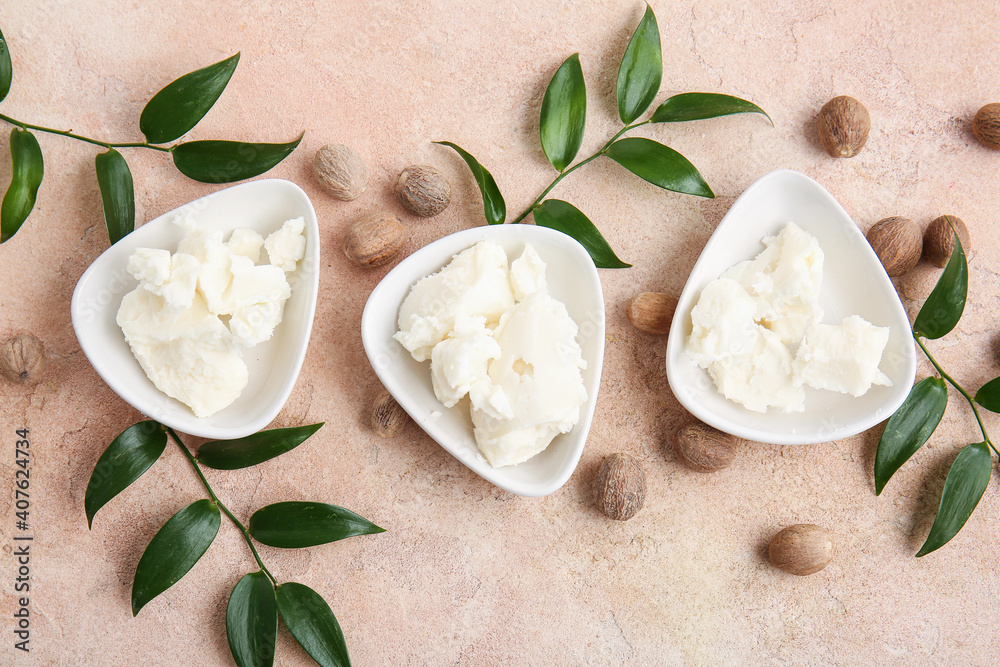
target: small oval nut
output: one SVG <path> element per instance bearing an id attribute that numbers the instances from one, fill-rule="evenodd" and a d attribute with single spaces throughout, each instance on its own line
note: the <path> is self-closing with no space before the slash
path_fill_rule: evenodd
<path id="1" fill-rule="evenodd" d="M 774 566 L 793 575 L 804 576 L 819 572 L 831 562 L 833 554 L 833 544 L 832 535 L 826 528 L 813 524 L 795 524 L 780 531 L 771 541 L 768 550 L 769 558 Z"/>
<path id="2" fill-rule="evenodd" d="M 820 143 L 829 155 L 836 158 L 847 158 L 856 156 L 866 144 L 871 126 L 871 121 L 869 113 L 865 106 L 855 98 L 848 96 L 838 96 L 827 102 L 820 111 L 817 118 L 817 130 Z"/>
<path id="3" fill-rule="evenodd" d="M 450 185 L 444 174 L 432 166 L 426 165 L 413 165 L 402 170 L 395 186 L 395 193 L 404 207 L 411 212 L 421 217 L 432 217 L 444 211 L 450 203 Z"/>
<path id="4" fill-rule="evenodd" d="M 392 437 L 401 431 L 409 420 L 409 416 L 401 407 L 395 399 L 387 390 L 383 390 L 376 398 L 373 403 L 371 418 L 371 425 L 376 434 L 384 438 Z"/>
<path id="5" fill-rule="evenodd" d="M 23 333 L 15 336 L 6 341 L 0 351 L 0 370 L 7 379 L 14 383 L 26 385 L 33 385 L 40 381 L 46 366 L 45 348 L 41 341 L 33 335 Z"/>
<path id="6" fill-rule="evenodd" d="M 982 145 L 995 150 L 1000 150 L 1000 103 L 991 103 L 984 106 L 978 111 L 973 120 L 972 127 L 973 134 Z"/>
<path id="7" fill-rule="evenodd" d="M 923 242 L 924 257 L 932 264 L 940 268 L 944 268 L 949 260 L 955 246 L 953 229 L 957 233 L 966 257 L 971 255 L 971 242 L 969 230 L 962 219 L 951 215 L 943 215 L 933 220 L 924 233 Z"/>
<path id="8" fill-rule="evenodd" d="M 626 309 L 627 318 L 634 327 L 646 333 L 661 335 L 668 334 L 678 299 L 667 294 L 656 292 L 642 292 L 634 296 L 630 301 Z"/>
<path id="9" fill-rule="evenodd" d="M 741 439 L 723 432 L 698 420 L 694 420 L 682 426 L 677 432 L 674 439 L 674 452 L 680 462 L 698 472 L 714 472 L 729 467 L 735 458 Z"/>
<path id="10" fill-rule="evenodd" d="M 870 228 L 866 236 L 870 244 L 890 277 L 901 276 L 913 268 L 919 261 L 923 248 L 923 238 L 919 226 L 910 219 L 896 216 L 882 219 Z"/>
<path id="11" fill-rule="evenodd" d="M 342 201 L 351 201 L 362 195 L 368 186 L 369 174 L 367 166 L 363 159 L 349 147 L 341 144 L 329 144 L 320 148 L 315 155 L 313 167 L 315 176 L 325 191 L 335 198 Z"/>
<path id="12" fill-rule="evenodd" d="M 641 464 L 630 455 L 623 453 L 614 453 L 604 459 L 595 480 L 594 493 L 595 504 L 605 515 L 614 520 L 625 521 L 633 517 L 642 507 L 645 494 L 645 475 Z"/>
<path id="13" fill-rule="evenodd" d="M 406 228 L 393 214 L 386 212 L 377 212 L 360 218 L 350 225 L 345 234 L 343 248 L 345 255 L 358 266 L 369 268 L 381 266 L 395 259 L 401 252 L 409 235 Z"/>

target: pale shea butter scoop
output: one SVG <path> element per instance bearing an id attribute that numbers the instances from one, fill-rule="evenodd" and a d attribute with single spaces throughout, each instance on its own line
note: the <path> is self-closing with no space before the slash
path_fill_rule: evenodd
<path id="1" fill-rule="evenodd" d="M 563 304 L 547 293 L 544 263 L 529 243 L 510 266 L 504 249 L 491 241 L 482 241 L 455 256 L 441 271 L 421 279 L 413 286 L 400 308 L 396 338 L 417 361 L 431 360 L 431 382 L 437 399 L 450 409 L 468 395 L 477 446 L 493 467 L 518 464 L 543 451 L 557 434 L 569 432 L 580 419 L 580 408 L 587 398 L 581 371 L 586 367 L 577 338 L 578 328 Z"/>
<path id="2" fill-rule="evenodd" d="M 706 286 L 691 313 L 692 332 L 687 341 L 687 357 L 705 369 L 722 395 L 754 412 L 766 412 L 770 406 L 789 412 L 803 412 L 806 386 L 861 396 L 874 385 L 892 385 L 878 367 L 889 336 L 889 329 L 873 325 L 855 314 L 846 318 L 839 324 L 822 324 L 823 312 L 819 302 L 824 256 L 816 238 L 790 222 L 778 234 L 762 239 L 766 249 L 753 259 L 736 264 Z"/>
<path id="3" fill-rule="evenodd" d="M 163 249 L 137 248 L 129 258 L 126 271 L 139 282 L 135 290 L 125 295 L 117 314 L 117 322 L 145 374 L 160 391 L 188 406 L 197 417 L 208 417 L 233 403 L 248 383 L 248 369 L 242 357 L 243 350 L 270 339 L 282 318 L 284 304 L 292 293 L 287 274 L 293 271 L 305 252 L 304 222 L 302 218 L 289 219 L 266 239 L 252 229 L 235 229 L 226 242 L 222 232 L 201 227 L 191 215 L 174 220 L 185 232 L 175 254 Z M 268 263 L 259 263 L 262 248 L 268 254 Z"/>

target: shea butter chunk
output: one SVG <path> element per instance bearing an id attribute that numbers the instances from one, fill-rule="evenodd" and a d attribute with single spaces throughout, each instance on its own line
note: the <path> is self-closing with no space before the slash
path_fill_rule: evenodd
<path id="1" fill-rule="evenodd" d="M 807 332 L 798 350 L 794 364 L 796 382 L 820 389 L 826 389 L 861 396 L 873 385 L 892 386 L 890 379 L 877 368 L 889 337 L 889 329 L 875 326 L 857 315 L 846 317 L 840 325 L 814 324 Z"/>

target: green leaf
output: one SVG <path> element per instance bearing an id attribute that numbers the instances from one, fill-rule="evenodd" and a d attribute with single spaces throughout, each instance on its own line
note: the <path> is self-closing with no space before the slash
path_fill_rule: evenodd
<path id="1" fill-rule="evenodd" d="M 226 625 L 227 637 L 233 658 L 239 667 L 272 667 L 275 650 L 278 614 L 275 591 L 271 581 L 261 570 L 244 576 L 235 586 L 229 598 L 226 613 Z"/>
<path id="2" fill-rule="evenodd" d="M 134 230 L 135 213 L 133 179 L 129 168 L 124 158 L 112 147 L 106 152 L 97 155 L 95 159 L 96 172 L 101 194 L 105 221 L 111 243 L 115 243 Z"/>
<path id="3" fill-rule="evenodd" d="M 1 31 L 0 32 L 0 101 L 5 99 L 10 90 L 12 82 L 12 63 L 7 43 Z"/>
<path id="4" fill-rule="evenodd" d="M 175 165 L 181 173 L 197 181 L 208 183 L 228 183 L 254 177 L 271 169 L 291 153 L 299 144 L 303 136 L 301 135 L 291 142 L 282 144 L 250 143 L 214 140 L 185 142 L 174 146 L 171 150 Z"/>
<path id="5" fill-rule="evenodd" d="M 103 506 L 140 477 L 162 454 L 167 442 L 167 435 L 156 421 L 148 420 L 133 425 L 125 430 L 112 441 L 98 460 L 89 481 L 85 496 L 85 509 L 88 521 L 88 527 L 92 527 L 93 518 Z"/>
<path id="6" fill-rule="evenodd" d="M 986 409 L 995 412 L 1000 412 L 1000 376 L 984 384 L 977 392 L 974 401 Z"/>
<path id="7" fill-rule="evenodd" d="M 714 194 L 697 169 L 682 155 L 669 147 L 649 139 L 638 137 L 617 140 L 605 151 L 607 156 L 638 176 L 651 183 L 667 190 L 709 198 L 713 198 Z"/>
<path id="8" fill-rule="evenodd" d="M 938 512 L 926 541 L 915 556 L 921 557 L 941 547 L 956 535 L 968 520 L 988 486 L 992 471 L 992 459 L 989 446 L 984 442 L 969 445 L 963 448 L 953 463 L 946 479 Z"/>
<path id="9" fill-rule="evenodd" d="M 140 118 L 140 129 L 150 143 L 159 144 L 176 140 L 195 126 L 213 106 L 226 87 L 239 61 L 241 54 L 237 53 L 227 59 L 187 74 L 170 83 L 151 98 L 142 111 Z"/>
<path id="10" fill-rule="evenodd" d="M 763 115 L 774 125 L 767 113 L 755 104 L 737 97 L 721 94 L 692 92 L 672 96 L 663 102 L 654 112 L 651 118 L 652 123 L 677 122 L 706 119 L 735 114 L 748 113 L 758 113 Z"/>
<path id="11" fill-rule="evenodd" d="M 914 334 L 931 339 L 938 339 L 950 332 L 961 318 L 966 300 L 968 283 L 968 270 L 965 254 L 958 236 L 953 230 L 955 237 L 955 245 L 948 262 L 937 283 L 918 313 L 913 325 Z"/>
<path id="12" fill-rule="evenodd" d="M 44 172 L 43 157 L 37 140 L 27 129 L 13 128 L 10 137 L 10 147 L 12 162 L 12 180 L 0 207 L 0 243 L 8 240 L 18 231 L 33 209 Z"/>
<path id="13" fill-rule="evenodd" d="M 630 124 L 648 109 L 658 92 L 662 77 L 662 58 L 659 32 L 655 16 L 651 7 L 647 3 L 647 8 L 644 15 L 632 37 L 620 63 L 617 79 L 617 98 L 620 117 L 625 124 Z"/>
<path id="14" fill-rule="evenodd" d="M 485 218 L 488 224 L 502 224 L 506 216 L 506 207 L 504 199 L 492 175 L 471 155 L 460 147 L 453 143 L 445 141 L 433 142 L 450 147 L 460 155 L 469 167 L 483 196 Z"/>
<path id="15" fill-rule="evenodd" d="M 547 88 L 542 102 L 540 122 L 540 137 L 543 150 L 552 165 L 561 172 L 567 168 L 576 156 L 581 146 L 584 132 L 586 112 L 586 89 L 582 70 L 578 54 L 573 54 L 561 65 L 552 78 Z"/>
<path id="16" fill-rule="evenodd" d="M 329 606 L 320 595 L 305 585 L 293 582 L 289 582 L 276 587 L 277 603 L 283 621 L 294 638 L 318 664 L 324 667 L 349 667 L 350 661 L 344 636 L 337 620 Z"/>
<path id="17" fill-rule="evenodd" d="M 533 209 L 533 216 L 537 225 L 560 231 L 574 238 L 584 246 L 598 268 L 627 268 L 631 265 L 620 260 L 596 227 L 580 210 L 567 202 L 556 199 L 548 199 Z"/>
<path id="18" fill-rule="evenodd" d="M 284 548 L 300 548 L 323 544 L 355 536 L 384 532 L 384 530 L 360 516 L 339 506 L 316 502 L 291 501 L 273 504 L 262 508 L 253 514 L 249 522 L 248 529 L 252 537 L 266 545 Z"/>
<path id="19" fill-rule="evenodd" d="M 877 448 L 874 469 L 876 495 L 880 494 L 893 475 L 929 438 L 939 423 L 946 408 L 948 396 L 945 382 L 940 378 L 928 377 L 914 386 L 901 406 L 890 418 L 882 434 Z"/>
<path id="20" fill-rule="evenodd" d="M 322 427 L 324 423 L 319 423 L 305 426 L 267 430 L 240 439 L 213 441 L 206 442 L 199 448 L 197 456 L 199 463 L 211 468 L 225 470 L 239 469 L 255 465 L 276 457 L 293 449 L 307 439 Z"/>
<path id="21" fill-rule="evenodd" d="M 134 617 L 151 600 L 181 579 L 195 564 L 210 546 L 219 529 L 221 518 L 219 507 L 209 499 L 201 499 L 182 509 L 169 519 L 150 541 L 137 566 L 132 589 L 132 611 Z"/>

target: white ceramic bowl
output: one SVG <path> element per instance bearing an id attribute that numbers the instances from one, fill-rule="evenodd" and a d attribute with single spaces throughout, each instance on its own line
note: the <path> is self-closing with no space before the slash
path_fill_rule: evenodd
<path id="1" fill-rule="evenodd" d="M 473 228 L 455 233 L 425 246 L 399 263 L 373 290 L 365 306 L 362 321 L 362 339 L 368 358 L 384 386 L 424 431 L 461 462 L 488 481 L 515 494 L 536 497 L 553 493 L 568 480 L 580 459 L 593 417 L 602 369 L 605 334 L 605 312 L 601 283 L 591 258 L 579 243 L 565 234 L 546 228 L 521 223 Z M 578 337 L 588 367 L 582 374 L 589 399 L 581 408 L 580 421 L 570 432 L 557 436 L 543 452 L 519 465 L 493 468 L 480 453 L 475 442 L 467 398 L 452 408 L 446 408 L 437 400 L 432 388 L 429 362 L 418 362 L 391 337 L 397 330 L 398 310 L 413 284 L 425 276 L 441 270 L 457 253 L 487 238 L 503 247 L 511 261 L 519 256 L 525 243 L 531 243 L 545 263 L 549 291 L 553 297 L 563 302 L 580 329 Z"/>
<path id="2" fill-rule="evenodd" d="M 672 323 L 667 345 L 666 364 L 670 387 L 681 404 L 697 418 L 725 432 L 754 441 L 776 444 L 815 444 L 855 435 L 885 420 L 898 408 L 912 387 L 916 366 L 914 344 L 905 312 L 892 283 L 861 231 L 842 207 L 821 185 L 803 174 L 788 169 L 769 173 L 750 186 L 735 202 L 705 246 L 682 292 Z M 722 397 L 705 371 L 686 358 L 683 351 L 692 329 L 690 313 L 705 286 L 733 264 L 755 257 L 763 248 L 762 238 L 776 233 L 790 220 L 817 238 L 825 255 L 823 280 L 820 297 L 826 323 L 838 323 L 846 316 L 856 314 L 878 326 L 890 328 L 890 337 L 879 368 L 892 380 L 892 387 L 874 386 L 861 397 L 807 388 L 804 413 L 786 413 L 773 407 L 764 414 L 753 412 Z"/>
<path id="3" fill-rule="evenodd" d="M 147 416 L 184 433 L 206 438 L 233 439 L 255 433 L 272 421 L 287 400 L 301 369 L 310 336 L 318 291 L 319 259 L 319 236 L 315 212 L 306 194 L 296 185 L 285 180 L 267 179 L 239 184 L 188 203 L 137 228 L 97 258 L 79 280 L 72 297 L 72 321 L 80 346 L 99 375 L 120 397 Z M 126 271 L 128 257 L 138 247 L 160 248 L 175 251 L 183 233 L 171 220 L 182 213 L 190 213 L 206 227 L 228 232 L 237 227 L 251 228 L 265 236 L 288 219 L 302 216 L 305 220 L 306 254 L 292 278 L 292 294 L 285 305 L 283 319 L 270 340 L 248 349 L 243 355 L 249 370 L 249 383 L 235 403 L 206 418 L 197 418 L 188 407 L 157 390 L 133 356 L 115 319 L 123 296 L 138 284 Z"/>

